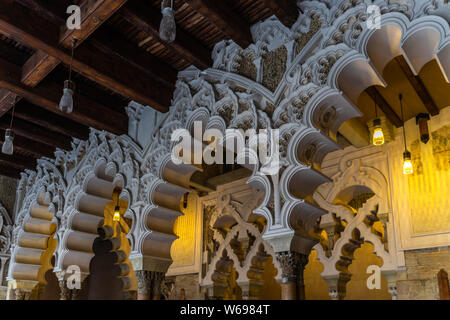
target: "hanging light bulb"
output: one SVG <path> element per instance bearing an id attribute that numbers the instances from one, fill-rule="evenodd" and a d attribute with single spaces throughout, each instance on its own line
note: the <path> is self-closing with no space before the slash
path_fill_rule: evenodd
<path id="1" fill-rule="evenodd" d="M 159 35 L 161 39 L 162 40 L 169 43 L 174 41 L 176 36 L 176 26 L 173 8 L 173 0 L 171 0 L 171 6 L 169 7 L 164 7 L 164 0 L 161 3 L 161 5 L 162 19 L 160 25 Z"/>
<path id="2" fill-rule="evenodd" d="M 115 208 L 113 217 L 113 221 L 115 221 L 119 222 L 121 217 L 120 214 L 120 206 L 116 205 Z"/>
<path id="3" fill-rule="evenodd" d="M 74 85 L 72 81 L 68 80 L 67 79 L 64 83 L 63 95 L 60 101 L 59 106 L 59 107 L 62 112 L 71 113 L 73 109 L 73 89 Z"/>
<path id="4" fill-rule="evenodd" d="M 373 145 L 379 146 L 377 145 L 383 145 L 385 141 L 384 139 L 384 135 L 381 126 L 381 120 L 378 118 L 373 121 L 374 128 L 373 135 Z"/>
<path id="5" fill-rule="evenodd" d="M 381 122 L 380 118 L 378 118 L 377 110 L 377 106 L 375 102 L 375 117 L 376 117 L 373 122 L 374 132 L 373 130 L 373 135 L 372 139 L 373 145 L 380 146 L 378 145 L 383 145 L 385 141 L 383 131 L 381 126 Z"/>
<path id="6" fill-rule="evenodd" d="M 413 168 L 411 160 L 411 154 L 409 151 L 405 151 L 403 154 L 403 174 L 408 175 L 412 174 L 413 172 Z"/>
<path id="7" fill-rule="evenodd" d="M 5 140 L 2 147 L 2 152 L 3 154 L 12 155 L 13 153 L 13 141 L 14 139 L 13 134 L 11 129 L 6 129 L 5 138 Z"/>
<path id="8" fill-rule="evenodd" d="M 14 137 L 12 129 L 16 103 L 18 98 L 17 94 L 11 102 L 12 112 L 10 124 L 9 129 L 6 129 L 5 136 L 5 140 L 3 143 L 2 148 L 2 152 L 3 154 L 12 155 L 14 151 L 13 143 Z"/>
<path id="9" fill-rule="evenodd" d="M 71 60 L 69 68 L 69 79 L 64 81 L 64 84 L 63 95 L 60 101 L 59 106 L 59 107 L 62 112 L 71 113 L 73 109 L 73 96 L 75 84 L 71 81 L 72 67 L 72 66 L 74 51 L 76 40 L 74 37 L 72 40 L 72 45 Z"/>
<path id="10" fill-rule="evenodd" d="M 400 105 L 402 118 L 403 126 L 403 130 L 404 144 L 405 150 L 403 154 L 403 173 L 404 175 L 408 175 L 413 174 L 413 166 L 411 160 L 411 153 L 407 150 L 406 143 L 406 138 L 405 129 L 404 118 L 402 100 L 402 94 L 399 94 Z"/>

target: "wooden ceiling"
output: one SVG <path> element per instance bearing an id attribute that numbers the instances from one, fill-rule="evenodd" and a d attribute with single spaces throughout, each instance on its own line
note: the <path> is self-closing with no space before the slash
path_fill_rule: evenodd
<path id="1" fill-rule="evenodd" d="M 159 32 L 161 0 L 148 1 L 132 0 L 0 0 L 0 124 L 1 146 L 5 130 L 9 128 L 14 104 L 14 156 L 0 154 L 0 174 L 17 178 L 23 169 L 34 169 L 38 158 L 43 156 L 52 158 L 55 148 L 70 150 L 72 138 L 87 139 L 90 127 L 118 134 L 127 133 L 128 119 L 123 108 L 132 100 L 163 112 L 168 111 L 178 72 L 192 64 L 203 70 L 211 65 L 211 50 L 217 42 L 230 38 L 245 48 L 251 43 L 250 25 L 265 19 L 274 14 L 289 27 L 296 21 L 298 11 L 294 0 L 174 0 L 177 29 L 176 40 L 172 43 L 165 43 L 159 39 Z M 61 113 L 58 107 L 71 58 L 72 37 L 76 39 L 72 78 L 76 85 L 73 113 Z M 82 12 L 82 24 L 80 30 L 68 30 L 66 26 L 67 7 L 73 4 L 80 5 Z"/>

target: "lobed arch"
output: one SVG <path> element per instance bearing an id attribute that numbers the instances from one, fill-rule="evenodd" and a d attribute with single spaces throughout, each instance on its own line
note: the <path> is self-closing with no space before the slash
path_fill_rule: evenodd
<path id="1" fill-rule="evenodd" d="M 279 262 L 275 259 L 275 253 L 270 245 L 262 239 L 260 230 L 251 222 L 246 222 L 244 217 L 241 217 L 242 213 L 239 213 L 232 208 L 228 208 L 229 211 L 220 213 L 216 211 L 215 216 L 211 221 L 211 225 L 215 225 L 216 229 L 214 236 L 219 245 L 209 265 L 210 267 L 202 280 L 201 285 L 206 287 L 210 286 L 216 289 L 218 278 L 217 273 L 225 258 L 229 265 L 232 261 L 233 268 L 236 275 L 236 283 L 242 286 L 246 286 L 261 275 L 261 270 L 257 267 L 255 268 L 255 259 L 262 258 L 264 265 L 270 256 L 274 260 L 270 261 L 277 272 L 274 278 L 279 280 L 281 275 Z M 242 232 L 248 232 L 254 237 L 254 241 L 251 246 L 249 251 L 243 256 L 238 256 L 239 254 L 232 244 L 232 240 L 240 236 Z M 231 229 L 225 235 L 216 230 L 224 224 L 231 223 Z M 225 290 L 228 287 L 224 286 Z"/>
<path id="2" fill-rule="evenodd" d="M 25 287 L 33 292 L 31 299 L 39 299 L 40 289 L 47 284 L 46 273 L 53 268 L 52 258 L 55 252 L 57 245 L 57 240 L 55 236 L 57 225 L 54 209 L 50 207 L 50 195 L 40 188 L 39 196 L 30 204 L 29 213 L 22 219 L 21 224 L 17 226 L 15 231 L 17 239 L 14 247 L 12 247 L 12 262 L 10 263 L 9 278 L 15 279 L 11 289 L 17 289 L 21 290 Z"/>
<path id="3" fill-rule="evenodd" d="M 85 277 L 89 274 L 89 267 L 91 259 L 94 256 L 93 247 L 94 240 L 98 237 L 98 228 L 103 223 L 105 216 L 105 208 L 112 199 L 116 187 L 123 188 L 125 182 L 123 176 L 117 173 L 117 168 L 115 164 L 101 157 L 97 160 L 93 166 L 88 166 L 79 171 L 83 180 L 80 186 L 76 186 L 73 191 L 74 195 L 74 199 L 73 206 L 69 206 L 65 215 L 64 226 L 58 232 L 61 239 L 61 245 L 59 249 L 60 256 L 57 262 L 57 272 L 63 272 L 71 265 L 78 265 Z M 121 201 L 120 206 L 128 209 L 128 203 L 130 199 L 129 193 L 125 192 L 121 192 Z"/>
<path id="4" fill-rule="evenodd" d="M 354 231 L 357 230 L 358 238 L 370 243 L 374 246 L 374 253 L 383 260 L 381 271 L 388 281 L 391 292 L 395 299 L 395 283 L 397 268 L 397 258 L 395 252 L 395 240 L 388 241 L 387 234 L 382 238 L 372 228 L 374 221 L 383 220 L 384 231 L 393 237 L 391 221 L 387 222 L 390 216 L 390 199 L 387 181 L 381 172 L 374 168 L 361 165 L 361 160 L 352 160 L 352 155 L 348 154 L 339 161 L 339 172 L 332 177 L 333 182 L 323 184 L 314 196 L 315 201 L 329 213 L 321 217 L 320 226 L 324 228 L 334 226 L 336 222 L 345 222 L 335 237 L 336 230 L 327 235 L 331 237 L 326 248 L 320 243 L 316 244 L 313 248 L 317 253 L 317 258 L 324 267 L 321 276 L 328 284 L 331 298 L 343 298 L 345 294 L 345 286 L 350 277 L 341 267 L 345 269 L 351 264 L 351 256 L 342 258 L 342 250 L 347 250 L 349 246 L 356 250 L 360 245 L 359 240 L 354 238 Z M 336 199 L 342 199 L 346 192 L 355 192 L 360 193 L 369 192 L 374 194 L 357 211 Z"/>

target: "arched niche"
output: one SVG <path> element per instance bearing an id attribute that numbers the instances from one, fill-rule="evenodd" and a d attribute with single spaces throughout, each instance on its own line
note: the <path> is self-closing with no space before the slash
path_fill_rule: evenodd
<path id="1" fill-rule="evenodd" d="M 345 300 L 391 300 L 392 298 L 388 290 L 388 283 L 386 279 L 382 274 L 381 271 L 375 274 L 373 270 L 368 268 L 372 266 L 377 266 L 380 270 L 383 264 L 383 260 L 374 253 L 374 246 L 369 242 L 363 242 L 359 248 L 353 253 L 353 260 L 348 268 L 348 270 L 351 275 L 350 279 L 346 285 L 346 291 Z M 369 288 L 368 285 L 368 281 L 372 284 L 376 285 L 375 280 L 371 281 L 370 277 L 374 277 L 379 276 L 379 287 Z"/>

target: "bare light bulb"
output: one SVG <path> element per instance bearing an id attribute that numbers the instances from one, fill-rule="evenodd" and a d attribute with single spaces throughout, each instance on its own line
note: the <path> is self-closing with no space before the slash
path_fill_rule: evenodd
<path id="1" fill-rule="evenodd" d="M 173 9 L 169 7 L 167 7 L 162 9 L 162 18 L 160 26 L 159 35 L 162 41 L 169 42 L 169 43 L 174 41 L 176 36 L 176 26 L 174 14 Z"/>
<path id="2" fill-rule="evenodd" d="M 11 129 L 7 129 L 5 135 L 5 140 L 2 147 L 2 152 L 3 154 L 12 155 L 13 153 L 13 143 L 14 137 L 13 137 Z"/>
<path id="3" fill-rule="evenodd" d="M 413 172 L 413 168 L 411 160 L 411 154 L 409 151 L 405 151 L 403 154 L 404 161 L 403 164 L 403 174 L 408 175 L 412 174 Z"/>
<path id="4" fill-rule="evenodd" d="M 120 207 L 118 206 L 116 206 L 114 212 L 113 221 L 115 221 L 119 222 L 120 220 Z"/>
<path id="5" fill-rule="evenodd" d="M 379 118 L 378 118 L 373 121 L 374 129 L 372 142 L 373 140 L 373 145 L 379 146 L 377 145 L 383 145 L 385 141 L 384 139 L 384 135 L 381 126 L 381 122 Z"/>
<path id="6" fill-rule="evenodd" d="M 64 83 L 63 95 L 60 101 L 59 106 L 59 107 L 62 112 L 71 113 L 73 109 L 73 92 L 74 85 L 72 81 L 68 80 L 67 79 Z"/>

